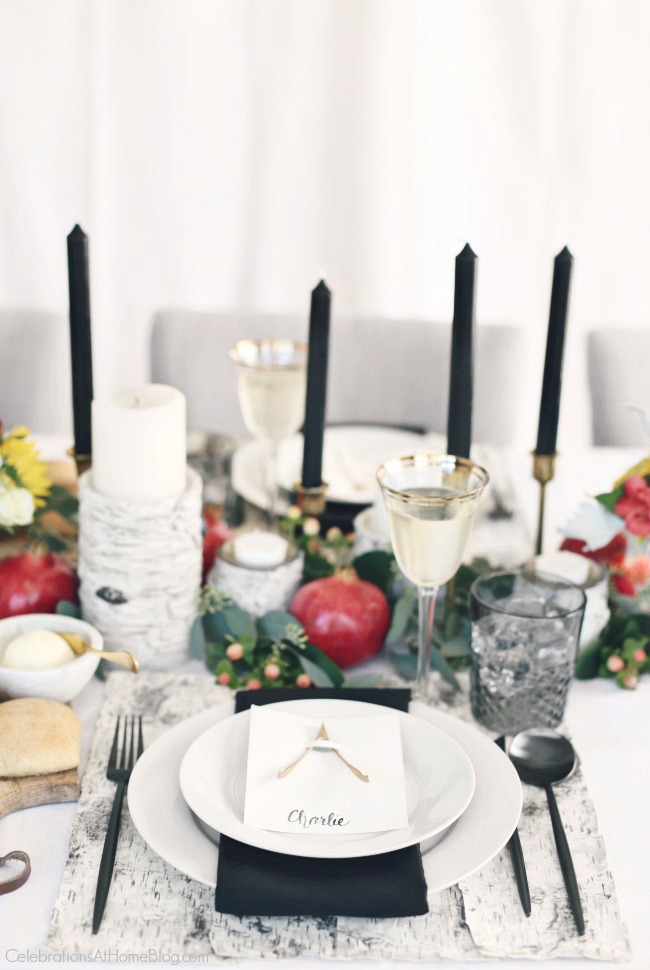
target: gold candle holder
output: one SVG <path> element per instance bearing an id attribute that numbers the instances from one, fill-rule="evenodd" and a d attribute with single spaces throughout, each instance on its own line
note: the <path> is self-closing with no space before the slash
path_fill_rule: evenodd
<path id="1" fill-rule="evenodd" d="M 534 451 L 532 452 L 533 460 L 533 476 L 540 485 L 540 496 L 538 518 L 538 526 L 535 550 L 535 555 L 540 555 L 542 551 L 545 504 L 545 490 L 547 483 L 554 479 L 557 453 L 549 455 L 541 455 Z"/>
<path id="2" fill-rule="evenodd" d="M 78 455 L 75 450 L 74 446 L 68 449 L 67 453 L 75 462 L 77 470 L 77 477 L 79 478 L 86 471 L 90 469 L 92 462 L 92 455 Z"/>
<path id="3" fill-rule="evenodd" d="M 305 516 L 318 516 L 322 515 L 326 507 L 326 491 L 328 487 L 327 483 L 323 482 L 318 486 L 304 488 L 300 480 L 295 483 L 295 489 L 297 497 L 297 503 Z"/>

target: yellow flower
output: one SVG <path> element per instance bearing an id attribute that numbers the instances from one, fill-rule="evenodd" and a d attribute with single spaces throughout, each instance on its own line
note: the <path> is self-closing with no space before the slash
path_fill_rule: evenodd
<path id="1" fill-rule="evenodd" d="M 27 428 L 20 426 L 0 437 L 0 477 L 15 484 L 14 477 L 5 469 L 12 468 L 19 480 L 19 484 L 26 489 L 33 495 L 36 507 L 43 507 L 50 490 L 52 484 L 47 474 L 47 465 L 39 459 L 37 449 L 33 441 L 29 439 L 29 432 Z"/>
<path id="2" fill-rule="evenodd" d="M 642 460 L 636 464 L 622 475 L 614 484 L 614 490 L 625 482 L 627 478 L 633 475 L 643 477 L 650 475 L 650 457 Z"/>

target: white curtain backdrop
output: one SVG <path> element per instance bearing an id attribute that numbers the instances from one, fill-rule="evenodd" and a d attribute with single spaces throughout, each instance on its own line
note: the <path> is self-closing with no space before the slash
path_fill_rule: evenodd
<path id="1" fill-rule="evenodd" d="M 231 0 L 0 0 L 0 306 L 67 308 L 66 234 L 77 220 L 90 235 L 96 390 L 104 394 L 147 377 L 149 331 L 154 310 L 167 307 L 307 312 L 309 290 L 323 271 L 335 293 L 335 311 L 449 320 L 453 305 L 453 257 L 467 239 L 479 255 L 478 322 L 515 323 L 528 333 L 527 373 L 527 398 L 514 402 L 521 443 L 534 444 L 553 258 L 566 242 L 576 256 L 559 446 L 565 448 L 588 438 L 588 409 L 584 333 L 593 326 L 646 326 L 650 318 L 650 131 L 647 102 L 650 85 L 650 3 L 639 0 Z"/>

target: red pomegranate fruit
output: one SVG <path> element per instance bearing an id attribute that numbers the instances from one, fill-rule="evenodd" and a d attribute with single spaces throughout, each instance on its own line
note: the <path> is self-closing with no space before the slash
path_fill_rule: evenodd
<path id="1" fill-rule="evenodd" d="M 78 584 L 75 572 L 62 557 L 53 553 L 42 554 L 30 552 L 24 552 L 0 560 L 0 619 L 12 616 L 34 613 L 53 613 L 60 601 L 77 602 L 77 590 Z"/>
<path id="2" fill-rule="evenodd" d="M 340 570 L 333 576 L 314 580 L 301 587 L 295 595 L 290 606 L 290 611 L 300 622 L 304 628 L 309 641 L 320 649 L 341 668 L 347 668 L 371 658 L 381 650 L 390 620 L 390 610 L 386 598 L 379 588 L 372 583 L 359 579 L 354 569 L 348 567 Z"/>

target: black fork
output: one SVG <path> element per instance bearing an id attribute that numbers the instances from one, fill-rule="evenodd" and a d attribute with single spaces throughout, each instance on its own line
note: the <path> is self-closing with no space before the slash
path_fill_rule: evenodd
<path id="1" fill-rule="evenodd" d="M 107 769 L 107 778 L 117 784 L 100 864 L 93 912 L 92 933 L 96 934 L 101 923 L 113 873 L 124 795 L 134 765 L 143 751 L 142 716 L 123 716 L 118 718 Z M 120 747 L 120 733 L 122 738 Z"/>

